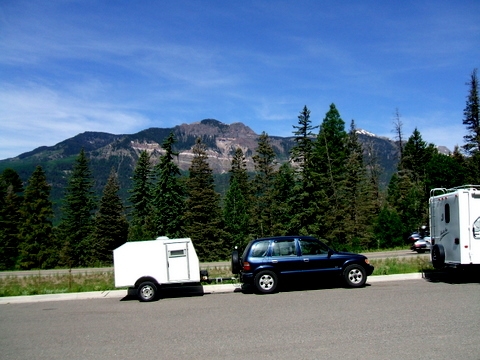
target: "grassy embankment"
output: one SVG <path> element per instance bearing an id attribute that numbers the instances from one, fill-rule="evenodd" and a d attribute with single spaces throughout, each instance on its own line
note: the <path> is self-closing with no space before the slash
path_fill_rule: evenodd
<path id="1" fill-rule="evenodd" d="M 13 277 L 0 278 L 0 297 L 64 293 L 115 290 L 114 283 L 113 272 L 102 272 L 104 273 L 74 274 L 43 276 Z M 386 275 L 421 272 L 432 269 L 431 265 L 428 257 L 415 257 L 408 258 L 398 258 L 376 259 L 370 260 L 371 264 L 375 266 L 375 270 L 373 275 Z M 221 268 L 208 268 L 210 279 L 221 278 L 228 278 L 233 276 L 229 269 Z"/>

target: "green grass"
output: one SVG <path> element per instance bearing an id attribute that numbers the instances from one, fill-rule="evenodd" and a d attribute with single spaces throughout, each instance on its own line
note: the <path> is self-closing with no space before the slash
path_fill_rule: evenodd
<path id="1" fill-rule="evenodd" d="M 36 275 L 25 277 L 17 277 L 11 276 L 0 279 L 0 297 L 66 293 L 98 291 L 106 291 L 115 289 L 113 271 L 100 273 L 74 274 L 43 276 Z M 373 275 L 386 275 L 410 273 L 414 273 L 433 270 L 428 257 L 412 257 L 405 259 L 401 258 L 371 259 L 370 262 L 375 268 Z M 216 278 L 224 279 L 221 283 L 231 283 L 236 281 L 225 279 L 234 277 L 229 268 L 221 267 L 207 269 L 214 285 Z"/>
<path id="2" fill-rule="evenodd" d="M 428 256 L 414 256 L 416 257 L 402 258 L 371 259 L 370 258 L 370 262 L 375 268 L 375 269 L 372 275 L 387 275 L 400 274 L 415 273 L 433 270 L 433 268 L 431 264 Z"/>

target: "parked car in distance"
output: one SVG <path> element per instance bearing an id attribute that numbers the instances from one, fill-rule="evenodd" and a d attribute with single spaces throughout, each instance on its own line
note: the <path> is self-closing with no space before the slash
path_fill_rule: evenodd
<path id="1" fill-rule="evenodd" d="M 422 238 L 420 234 L 416 232 L 414 232 L 407 238 L 407 242 L 410 244 L 411 244 L 415 243 L 418 240 Z"/>
<path id="2" fill-rule="evenodd" d="M 304 281 L 320 281 L 328 277 L 341 277 L 349 287 L 360 287 L 364 285 L 368 276 L 372 274 L 374 267 L 369 264 L 369 260 L 363 255 L 345 252 L 337 252 L 318 239 L 310 236 L 281 236 L 256 239 L 249 242 L 241 256 L 236 249 L 232 254 L 232 272 L 239 275 L 242 283 L 253 285 L 259 293 L 274 293 L 280 283 L 287 280 Z"/>
<path id="3" fill-rule="evenodd" d="M 430 251 L 431 249 L 431 238 L 430 236 L 426 236 L 423 238 L 421 238 L 414 242 L 411 247 L 411 250 L 419 253 L 423 253 L 426 251 Z"/>

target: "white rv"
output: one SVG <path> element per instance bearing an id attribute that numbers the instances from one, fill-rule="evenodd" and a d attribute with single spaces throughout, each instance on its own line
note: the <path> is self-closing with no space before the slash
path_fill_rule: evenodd
<path id="1" fill-rule="evenodd" d="M 134 288 L 140 301 L 151 301 L 157 298 L 160 287 L 164 285 L 187 284 L 199 284 L 201 280 L 199 260 L 190 238 L 172 239 L 165 237 L 160 237 L 155 240 L 127 242 L 113 251 L 115 286 Z M 202 272 L 202 280 L 208 280 L 208 273 Z"/>
<path id="2" fill-rule="evenodd" d="M 438 188 L 430 190 L 429 209 L 430 231 L 432 248 L 431 251 L 431 259 L 432 263 L 435 268 L 441 268 L 445 266 L 452 267 L 459 267 L 469 265 L 476 265 L 480 264 L 480 185 L 465 185 L 460 187 L 450 189 Z"/>

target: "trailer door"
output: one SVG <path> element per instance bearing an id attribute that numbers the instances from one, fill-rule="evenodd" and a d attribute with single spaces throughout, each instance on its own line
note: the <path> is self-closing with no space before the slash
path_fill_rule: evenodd
<path id="1" fill-rule="evenodd" d="M 469 198 L 469 215 L 471 227 L 469 236 L 470 240 L 469 249 L 470 247 L 470 262 L 473 264 L 480 264 L 480 192 L 471 192 L 471 196 Z"/>
<path id="2" fill-rule="evenodd" d="M 179 243 L 169 243 L 165 244 L 166 246 L 168 274 L 168 282 L 177 282 L 190 279 L 190 273 L 188 257 L 188 247 L 186 242 L 181 242 Z"/>

